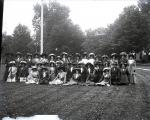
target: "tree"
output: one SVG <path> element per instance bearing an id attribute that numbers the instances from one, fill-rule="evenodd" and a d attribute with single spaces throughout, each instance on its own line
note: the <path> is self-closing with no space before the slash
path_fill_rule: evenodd
<path id="1" fill-rule="evenodd" d="M 32 39 L 30 35 L 30 32 L 27 26 L 19 24 L 19 25 L 15 27 L 13 34 L 13 44 L 14 52 L 18 52 L 17 51 L 24 53 L 29 52 L 31 52 L 32 44 L 31 44 L 33 40 Z"/>
<path id="2" fill-rule="evenodd" d="M 89 52 L 93 52 L 97 54 L 103 54 L 107 51 L 104 51 L 104 49 L 107 45 L 108 47 L 108 42 L 106 38 L 106 29 L 104 28 L 98 28 L 94 30 L 92 30 L 90 29 L 86 31 L 86 38 L 82 44 L 83 50 Z"/>
<path id="3" fill-rule="evenodd" d="M 119 17 L 109 29 L 110 32 L 107 32 L 110 34 L 107 34 L 107 35 L 112 42 L 113 47 L 114 45 L 115 51 L 116 51 L 120 52 L 124 50 L 129 52 L 130 51 L 134 49 L 137 52 L 142 50 L 144 46 L 145 48 L 148 42 L 148 30 L 147 26 L 148 24 L 147 22 L 141 14 L 141 13 L 138 7 L 134 6 L 128 6 L 130 7 L 126 7 L 123 12 Z"/>
<path id="4" fill-rule="evenodd" d="M 77 52 L 81 50 L 81 44 L 84 38 L 84 36 L 82 32 L 79 27 L 79 26 L 73 24 L 71 20 L 69 18 L 69 10 L 67 7 L 63 6 L 58 3 L 54 2 L 50 2 L 49 4 L 44 4 L 44 28 L 44 52 L 50 53 L 51 52 L 55 52 L 55 49 L 58 48 L 58 53 L 63 51 L 67 51 L 73 52 L 77 51 Z M 41 8 L 39 4 L 38 4 L 34 6 L 34 10 L 35 14 L 33 19 L 33 23 L 34 29 L 36 33 L 36 37 L 37 41 L 40 41 L 40 26 L 41 14 L 40 10 Z"/>
<path id="5" fill-rule="evenodd" d="M 144 17 L 148 24 L 147 26 L 148 30 L 148 34 L 149 38 L 147 39 L 149 39 L 149 43 L 150 43 L 150 0 L 139 0 L 138 3 L 138 5 L 141 11 L 142 16 Z M 150 44 L 148 46 L 149 48 L 150 46 Z"/>
<path id="6" fill-rule="evenodd" d="M 13 52 L 14 51 L 13 42 L 13 37 L 10 35 L 5 34 L 7 33 L 3 33 L 2 38 L 2 48 L 1 46 L 2 51 L 1 52 L 3 57 L 6 53 Z"/>

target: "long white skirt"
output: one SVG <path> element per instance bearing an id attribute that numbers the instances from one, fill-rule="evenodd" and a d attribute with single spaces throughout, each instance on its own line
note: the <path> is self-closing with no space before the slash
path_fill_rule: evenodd
<path id="1" fill-rule="evenodd" d="M 27 78 L 25 77 L 20 77 L 20 82 L 26 82 L 27 80 Z"/>
<path id="2" fill-rule="evenodd" d="M 104 85 L 109 86 L 110 86 L 109 82 L 104 80 L 98 83 L 95 84 L 97 85 L 106 86 Z"/>
<path id="3" fill-rule="evenodd" d="M 16 82 L 16 76 L 12 78 L 10 77 L 7 78 L 7 82 Z"/>
<path id="4" fill-rule="evenodd" d="M 29 84 L 38 84 L 39 80 L 38 78 L 28 77 L 26 82 L 24 83 Z"/>
<path id="5" fill-rule="evenodd" d="M 62 85 L 77 85 L 78 83 L 72 79 L 70 81 Z"/>
<path id="6" fill-rule="evenodd" d="M 62 82 L 60 79 L 56 79 L 48 83 L 51 85 L 54 84 L 54 85 L 58 85 L 63 84 L 63 80 Z"/>

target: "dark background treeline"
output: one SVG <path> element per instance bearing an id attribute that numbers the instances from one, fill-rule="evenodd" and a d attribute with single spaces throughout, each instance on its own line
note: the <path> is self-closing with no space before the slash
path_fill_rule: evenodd
<path id="1" fill-rule="evenodd" d="M 57 54 L 63 51 L 69 52 L 71 54 L 77 52 L 81 53 L 81 52 L 85 51 L 89 52 L 93 52 L 97 54 L 109 54 L 113 52 L 118 52 L 124 51 L 128 52 L 133 50 L 138 53 L 144 49 L 148 51 L 150 47 L 150 0 L 138 0 L 138 6 L 130 6 L 126 7 L 113 24 L 110 25 L 106 28 L 98 28 L 94 30 L 89 29 L 84 32 L 80 29 L 80 26 L 73 24 L 69 17 L 69 8 L 60 4 L 56 2 L 52 2 L 48 4 L 44 4 L 44 52 L 48 54 L 52 52 Z M 3 33 L 2 46 L 2 57 L 8 52 L 16 53 L 18 51 L 24 53 L 30 52 L 32 53 L 40 51 L 40 17 L 41 15 L 40 10 L 41 8 L 39 4 L 34 6 L 34 16 L 32 22 L 34 29 L 35 34 L 31 36 L 30 29 L 26 26 L 20 24 L 16 26 L 12 35 L 8 35 L 5 33 Z"/>

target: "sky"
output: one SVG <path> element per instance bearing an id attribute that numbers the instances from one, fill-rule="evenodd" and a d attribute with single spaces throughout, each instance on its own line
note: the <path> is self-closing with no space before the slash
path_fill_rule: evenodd
<path id="1" fill-rule="evenodd" d="M 137 0 L 42 0 L 45 2 L 52 1 L 56 1 L 65 6 L 69 7 L 70 11 L 69 17 L 73 22 L 74 24 L 78 24 L 83 31 L 87 30 L 88 29 L 95 29 L 99 27 L 107 27 L 107 25 L 112 24 L 119 16 L 119 15 L 123 10 L 123 8 L 132 5 L 137 5 Z M 5 33 L 9 35 L 13 34 L 14 29 L 18 24 L 22 24 L 27 26 L 30 30 L 32 35 L 33 34 L 34 34 L 32 23 L 32 20 L 34 15 L 33 6 L 37 3 L 41 4 L 40 3 L 40 0 L 4 0 L 3 22 L 3 32 L 7 32 Z"/>

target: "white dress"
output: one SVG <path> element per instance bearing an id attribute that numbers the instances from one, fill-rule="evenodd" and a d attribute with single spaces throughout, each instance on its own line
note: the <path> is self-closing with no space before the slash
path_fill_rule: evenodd
<path id="1" fill-rule="evenodd" d="M 38 71 L 34 71 L 32 69 L 27 78 L 27 80 L 26 84 L 29 84 L 34 83 L 38 84 L 39 80 L 39 72 Z"/>
<path id="2" fill-rule="evenodd" d="M 92 58 L 88 60 L 88 63 L 91 63 L 93 66 L 95 62 L 96 61 Z"/>
<path id="3" fill-rule="evenodd" d="M 110 83 L 110 77 L 111 77 L 110 73 L 103 73 L 103 80 L 100 82 L 95 84 L 97 85 L 106 86 L 104 85 L 110 86 L 109 81 Z"/>
<path id="4" fill-rule="evenodd" d="M 14 67 L 10 67 L 8 71 L 9 71 L 8 78 L 7 77 L 7 82 L 16 82 L 16 79 L 17 67 L 13 66 Z"/>
<path id="5" fill-rule="evenodd" d="M 133 59 L 129 59 L 128 62 L 128 66 L 129 64 L 128 68 L 130 75 L 130 83 L 135 83 L 135 75 L 136 65 L 136 61 Z"/>
<path id="6" fill-rule="evenodd" d="M 53 85 L 57 85 L 65 83 L 66 79 L 66 72 L 61 72 L 60 74 L 59 72 L 57 76 L 53 81 L 49 82 L 50 85 L 55 84 Z"/>

